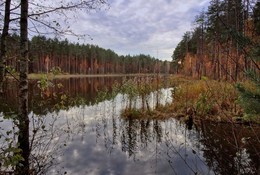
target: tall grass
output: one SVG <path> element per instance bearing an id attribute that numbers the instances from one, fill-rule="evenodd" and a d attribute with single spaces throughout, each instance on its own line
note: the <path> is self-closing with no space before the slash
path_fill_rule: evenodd
<path id="1" fill-rule="evenodd" d="M 124 95 L 128 101 L 126 107 L 122 112 L 122 116 L 125 118 L 131 117 L 132 118 L 143 118 L 164 119 L 177 116 L 186 118 L 192 114 L 196 119 L 207 119 L 217 121 L 226 121 L 233 122 L 245 120 L 244 110 L 239 101 L 239 94 L 235 85 L 229 82 L 221 82 L 213 80 L 208 80 L 207 78 L 203 78 L 203 80 L 197 80 L 187 79 L 183 77 L 172 77 L 168 80 L 170 85 L 174 87 L 172 92 L 173 102 L 164 106 L 159 105 L 154 109 L 150 109 L 148 99 L 149 94 L 152 92 L 159 92 L 158 90 L 163 87 L 161 81 L 155 77 L 151 78 L 137 78 L 124 80 L 122 84 L 116 86 L 116 93 L 114 94 L 120 93 Z M 248 82 L 241 82 L 245 87 L 253 91 L 257 91 L 256 87 Z M 136 109 L 134 104 L 138 98 L 142 100 L 142 106 L 140 109 Z"/>
<path id="2" fill-rule="evenodd" d="M 207 118 L 215 120 L 231 120 L 235 117 L 242 117 L 243 113 L 243 109 L 238 103 L 239 95 L 234 85 L 228 82 L 218 82 L 218 81 L 203 79 L 205 80 L 195 80 L 183 83 L 175 88 L 173 94 L 173 102 L 171 106 L 171 110 L 177 113 L 187 113 L 187 109 L 192 109 L 195 113 L 195 114 L 201 118 Z"/>

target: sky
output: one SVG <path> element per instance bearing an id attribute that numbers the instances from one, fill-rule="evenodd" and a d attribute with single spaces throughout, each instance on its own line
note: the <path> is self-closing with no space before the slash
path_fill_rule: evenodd
<path id="1" fill-rule="evenodd" d="M 184 33 L 191 30 L 194 26 L 193 22 L 196 15 L 208 6 L 210 0 L 187 0 L 183 1 L 177 0 L 108 0 L 109 4 L 109 7 L 89 13 L 81 12 L 71 27 L 75 33 L 88 34 L 93 38 L 93 40 L 87 39 L 83 42 L 97 45 L 106 49 L 110 49 L 121 55 L 125 55 L 129 54 L 131 55 L 146 54 L 162 60 L 167 60 L 172 61 L 171 57 L 174 49 L 181 39 Z M 68 40 L 74 40 L 72 38 Z"/>

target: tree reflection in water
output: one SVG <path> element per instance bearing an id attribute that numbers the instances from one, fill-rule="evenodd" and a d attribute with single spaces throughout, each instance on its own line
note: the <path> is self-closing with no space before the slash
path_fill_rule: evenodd
<path id="1" fill-rule="evenodd" d="M 93 94 L 97 93 L 97 89 L 102 89 L 107 82 L 109 90 L 115 79 L 106 80 L 101 78 L 97 83 L 95 79 L 77 80 L 62 80 L 65 85 L 63 91 L 67 92 L 69 102 L 65 103 L 66 108 L 56 109 L 49 108 L 55 103 L 55 99 L 47 101 L 42 101 L 36 96 L 31 106 L 31 127 L 38 131 L 33 135 L 33 131 L 31 134 L 33 142 L 31 160 L 35 163 L 35 167 L 41 167 L 41 172 L 51 174 L 88 174 L 179 174 L 257 174 L 259 167 L 259 128 L 248 127 L 240 125 L 237 125 L 231 128 L 231 124 L 198 123 L 191 128 L 180 122 L 174 119 L 162 120 L 121 118 L 120 113 L 129 103 L 124 95 L 118 94 L 115 99 L 108 99 L 95 105 L 95 96 L 90 97 L 89 93 Z M 148 97 L 137 99 L 135 106 L 141 109 L 144 101 L 149 100 L 149 107 L 156 106 L 158 101 L 164 94 L 168 94 L 166 99 L 169 99 L 171 89 L 162 89 L 162 93 L 158 93 L 152 94 Z M 15 111 L 15 105 L 9 105 L 15 103 L 15 96 L 5 100 L 7 105 L 1 105 L 2 117 L 8 113 L 3 111 Z M 30 93 L 39 94 L 36 90 Z M 51 93 L 58 91 L 50 89 Z M 165 103 L 165 99 L 160 102 Z M 15 93 L 11 91 L 10 95 Z"/>

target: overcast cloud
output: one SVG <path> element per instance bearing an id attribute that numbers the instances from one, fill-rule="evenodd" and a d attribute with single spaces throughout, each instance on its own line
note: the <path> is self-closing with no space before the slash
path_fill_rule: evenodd
<path id="1" fill-rule="evenodd" d="M 80 17 L 77 20 L 73 25 L 72 28 L 76 33 L 85 33 L 90 34 L 93 39 L 92 41 L 88 40 L 84 41 L 87 43 L 95 44 L 107 49 L 111 49 L 122 56 L 127 54 L 134 55 L 142 53 L 150 55 L 163 60 L 171 60 L 172 53 L 184 33 L 192 28 L 192 21 L 194 21 L 194 17 L 203 9 L 207 8 L 209 0 L 188 0 L 184 1 L 174 0 L 109 0 L 110 8 L 106 10 L 103 10 L 86 14 L 79 14 Z"/>

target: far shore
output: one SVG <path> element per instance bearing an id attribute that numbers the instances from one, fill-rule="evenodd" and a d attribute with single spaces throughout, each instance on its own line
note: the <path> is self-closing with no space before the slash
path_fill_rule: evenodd
<path id="1" fill-rule="evenodd" d="M 136 73 L 138 74 L 60 74 L 56 75 L 50 74 L 28 74 L 28 79 L 39 79 L 46 75 L 50 78 L 56 79 L 73 78 L 77 78 L 100 77 L 121 77 L 128 76 L 126 77 L 143 76 L 158 76 L 171 75 L 169 74 L 156 74 L 158 73 L 153 74 L 149 74 L 141 73 L 142 74 Z"/>

